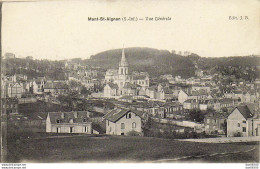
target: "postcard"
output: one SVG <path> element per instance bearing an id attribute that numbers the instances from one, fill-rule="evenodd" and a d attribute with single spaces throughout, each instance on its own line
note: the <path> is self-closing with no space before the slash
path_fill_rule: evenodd
<path id="1" fill-rule="evenodd" d="M 260 21 L 260 2 L 256 0 L 223 0 L 217 1 L 195 0 L 160 0 L 127 0 L 123 1 L 91 0 L 78 0 L 46 1 L 2 1 L 1 6 L 1 154 L 2 168 L 17 168 L 22 169 L 52 166 L 58 168 L 108 167 L 119 168 L 126 167 L 203 168 L 216 167 L 227 168 L 231 167 L 253 169 L 259 168 L 260 112 L 260 98 L 259 94 L 260 84 Z"/>

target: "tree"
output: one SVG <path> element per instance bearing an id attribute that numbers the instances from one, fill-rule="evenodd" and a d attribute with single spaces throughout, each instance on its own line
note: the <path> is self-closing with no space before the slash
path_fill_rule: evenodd
<path id="1" fill-rule="evenodd" d="M 80 92 L 82 95 L 87 96 L 91 94 L 91 92 L 84 86 L 82 86 Z"/>
<path id="2" fill-rule="evenodd" d="M 190 119 L 191 120 L 197 122 L 203 122 L 204 120 L 205 112 L 200 111 L 202 110 L 196 109 L 192 109 L 194 110 L 189 111 L 189 115 L 188 115 Z"/>
<path id="3" fill-rule="evenodd" d="M 221 124 L 221 126 L 226 136 L 227 134 L 227 123 L 225 119 L 224 123 Z"/>

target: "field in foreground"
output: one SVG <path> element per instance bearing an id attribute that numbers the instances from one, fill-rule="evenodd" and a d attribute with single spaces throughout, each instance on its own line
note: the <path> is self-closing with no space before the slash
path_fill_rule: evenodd
<path id="1" fill-rule="evenodd" d="M 246 163 L 251 162 L 259 162 L 259 142 L 247 143 L 233 143 L 217 144 L 188 142 L 157 138 L 139 137 L 111 136 L 107 136 L 97 137 L 77 135 L 71 137 L 61 136 L 57 137 L 55 136 L 48 137 L 44 134 L 42 137 L 36 138 L 24 138 L 8 140 L 8 162 L 97 162 L 170 162 L 234 162 Z"/>

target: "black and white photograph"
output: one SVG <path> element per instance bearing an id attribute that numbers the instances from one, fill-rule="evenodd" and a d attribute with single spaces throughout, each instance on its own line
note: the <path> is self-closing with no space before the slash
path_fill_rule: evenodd
<path id="1" fill-rule="evenodd" d="M 1 139 L 1 168 L 17 167 L 23 169 L 29 168 L 29 164 L 43 163 L 60 165 L 66 167 L 64 163 L 81 164 L 81 166 L 94 163 L 122 164 L 120 168 L 128 166 L 124 163 L 139 164 L 149 164 L 149 168 L 166 164 L 171 168 L 185 163 L 187 168 L 195 168 L 196 164 L 206 164 L 206 169 L 219 164 L 223 168 L 238 164 L 241 168 L 252 169 L 259 169 L 260 113 L 260 0 L 182 0 L 130 0 L 120 1 L 94 0 L 20 1 L 1 1 Z"/>

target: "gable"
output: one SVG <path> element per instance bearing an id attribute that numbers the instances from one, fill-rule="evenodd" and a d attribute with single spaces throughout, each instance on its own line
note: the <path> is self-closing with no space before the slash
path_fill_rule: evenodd
<path id="1" fill-rule="evenodd" d="M 184 96 L 188 96 L 182 89 L 179 93 L 179 95 Z"/>
<path id="2" fill-rule="evenodd" d="M 228 117 L 228 119 L 235 120 L 243 120 L 241 119 L 246 120 L 243 115 L 242 115 L 238 109 L 239 108 L 235 108 L 232 112 Z"/>
<path id="3" fill-rule="evenodd" d="M 114 123 L 121 123 L 123 121 L 129 120 L 133 121 L 134 119 L 134 121 L 139 120 L 141 120 L 141 117 L 140 117 L 136 114 L 130 111 L 127 113 Z M 131 114 L 131 118 L 126 118 L 129 117 L 129 114 Z"/>
<path id="4" fill-rule="evenodd" d="M 127 114 L 130 112 L 132 115 L 131 116 L 135 117 L 135 115 L 140 117 L 141 119 L 141 115 L 138 113 L 140 113 L 139 111 L 135 111 L 123 109 L 116 109 L 112 110 L 104 116 L 104 118 L 110 121 L 115 123 L 116 122 L 125 117 L 126 117 L 126 113 Z"/>

